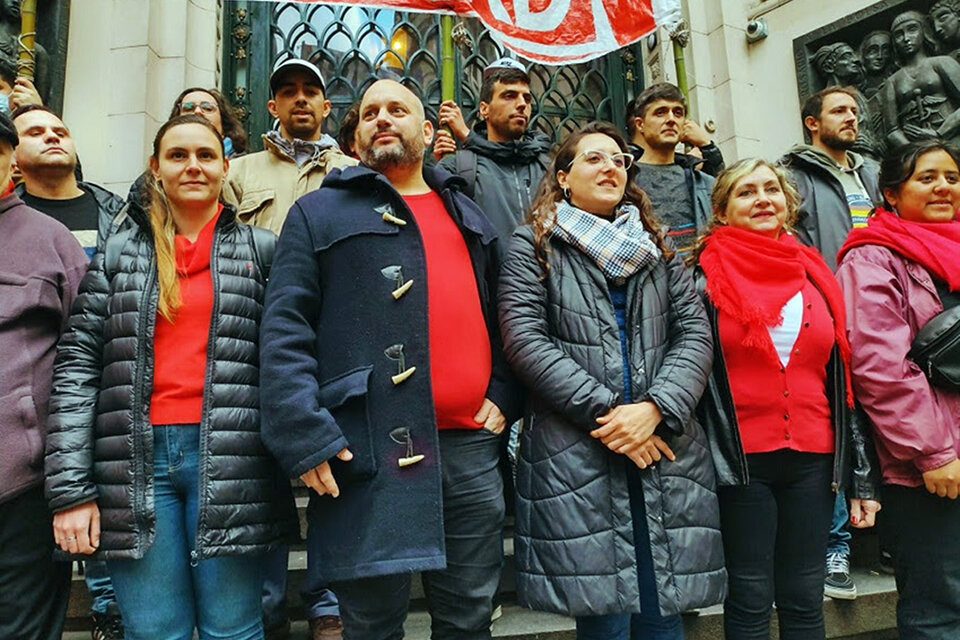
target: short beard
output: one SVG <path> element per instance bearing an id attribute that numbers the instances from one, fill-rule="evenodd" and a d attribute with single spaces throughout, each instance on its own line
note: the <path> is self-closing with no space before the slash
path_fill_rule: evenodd
<path id="1" fill-rule="evenodd" d="M 422 162 L 426 144 L 419 138 L 409 141 L 401 137 L 398 145 L 391 145 L 385 148 L 378 148 L 372 145 L 358 149 L 358 153 L 363 163 L 370 168 L 381 173 L 387 168 L 412 166 Z"/>
<path id="2" fill-rule="evenodd" d="M 488 130 L 493 129 L 500 139 L 513 141 L 520 140 L 523 136 L 526 130 L 525 128 L 518 131 L 512 127 L 509 120 L 501 126 L 488 120 L 486 122 Z"/>
<path id="3" fill-rule="evenodd" d="M 852 149 L 856 142 L 858 135 L 851 140 L 846 140 L 836 135 L 824 133 L 820 138 L 821 143 L 828 148 L 839 151 L 846 151 Z"/>

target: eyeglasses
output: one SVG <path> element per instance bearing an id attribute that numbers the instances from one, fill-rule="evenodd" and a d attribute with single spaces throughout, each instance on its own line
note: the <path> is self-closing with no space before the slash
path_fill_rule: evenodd
<path id="1" fill-rule="evenodd" d="M 589 166 L 599 166 L 608 161 L 612 162 L 615 168 L 620 169 L 627 170 L 631 167 L 635 157 L 631 154 L 623 152 L 613 154 L 609 154 L 603 151 L 587 149 L 576 155 L 567 168 L 568 170 L 578 160 L 583 158 Z"/>
<path id="2" fill-rule="evenodd" d="M 180 106 L 180 114 L 186 114 L 193 113 L 198 106 L 203 113 L 211 114 L 218 111 L 218 106 L 214 103 L 206 101 L 200 102 L 190 102 L 183 102 Z"/>

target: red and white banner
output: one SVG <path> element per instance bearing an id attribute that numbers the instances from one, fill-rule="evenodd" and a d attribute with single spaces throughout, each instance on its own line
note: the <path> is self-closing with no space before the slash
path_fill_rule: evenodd
<path id="1" fill-rule="evenodd" d="M 327 4 L 342 4 L 389 8 L 398 10 L 448 13 L 477 17 L 505 47 L 528 59 L 545 64 L 561 64 L 586 61 L 598 57 L 635 42 L 659 26 L 671 28 L 681 21 L 680 0 L 323 0 Z M 321 0 L 292 0 L 298 2 L 317 3 Z"/>

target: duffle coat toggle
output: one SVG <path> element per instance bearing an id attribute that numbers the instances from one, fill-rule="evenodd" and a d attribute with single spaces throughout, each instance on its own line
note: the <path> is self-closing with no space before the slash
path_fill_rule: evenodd
<path id="1" fill-rule="evenodd" d="M 379 206 L 374 209 L 377 213 L 380 213 L 383 220 L 392 224 L 399 226 L 404 226 L 408 223 L 401 218 L 400 218 L 395 215 L 391 204 L 387 203 Z"/>
<path id="2" fill-rule="evenodd" d="M 384 353 L 389 359 L 398 361 L 398 373 L 390 377 L 394 385 L 399 385 L 410 377 L 416 370 L 416 366 L 407 367 L 403 350 L 403 343 L 397 343 L 385 349 Z"/>
<path id="3" fill-rule="evenodd" d="M 405 281 L 402 272 L 402 267 L 399 265 L 391 265 L 381 269 L 381 274 L 387 279 L 395 282 L 395 288 L 391 293 L 392 297 L 397 300 L 407 293 L 413 283 L 413 279 Z"/>
<path id="4" fill-rule="evenodd" d="M 390 438 L 395 442 L 405 447 L 404 455 L 398 458 L 398 466 L 402 468 L 413 465 L 423 460 L 425 456 L 421 454 L 414 453 L 413 439 L 409 428 L 403 427 L 398 427 L 390 432 Z"/>

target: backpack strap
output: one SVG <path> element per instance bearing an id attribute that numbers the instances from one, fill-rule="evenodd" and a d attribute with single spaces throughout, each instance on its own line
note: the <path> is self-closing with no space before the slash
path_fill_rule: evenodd
<path id="1" fill-rule="evenodd" d="M 276 236 L 270 231 L 266 229 L 254 226 L 250 226 L 252 237 L 252 243 L 254 250 L 254 255 L 257 266 L 263 276 L 265 281 L 269 279 L 269 273 L 271 268 L 276 246 Z"/>
<path id="2" fill-rule="evenodd" d="M 467 184 L 463 193 L 471 199 L 474 199 L 477 173 L 477 156 L 475 152 L 467 149 L 457 150 L 455 154 L 456 173 L 465 180 Z"/>

